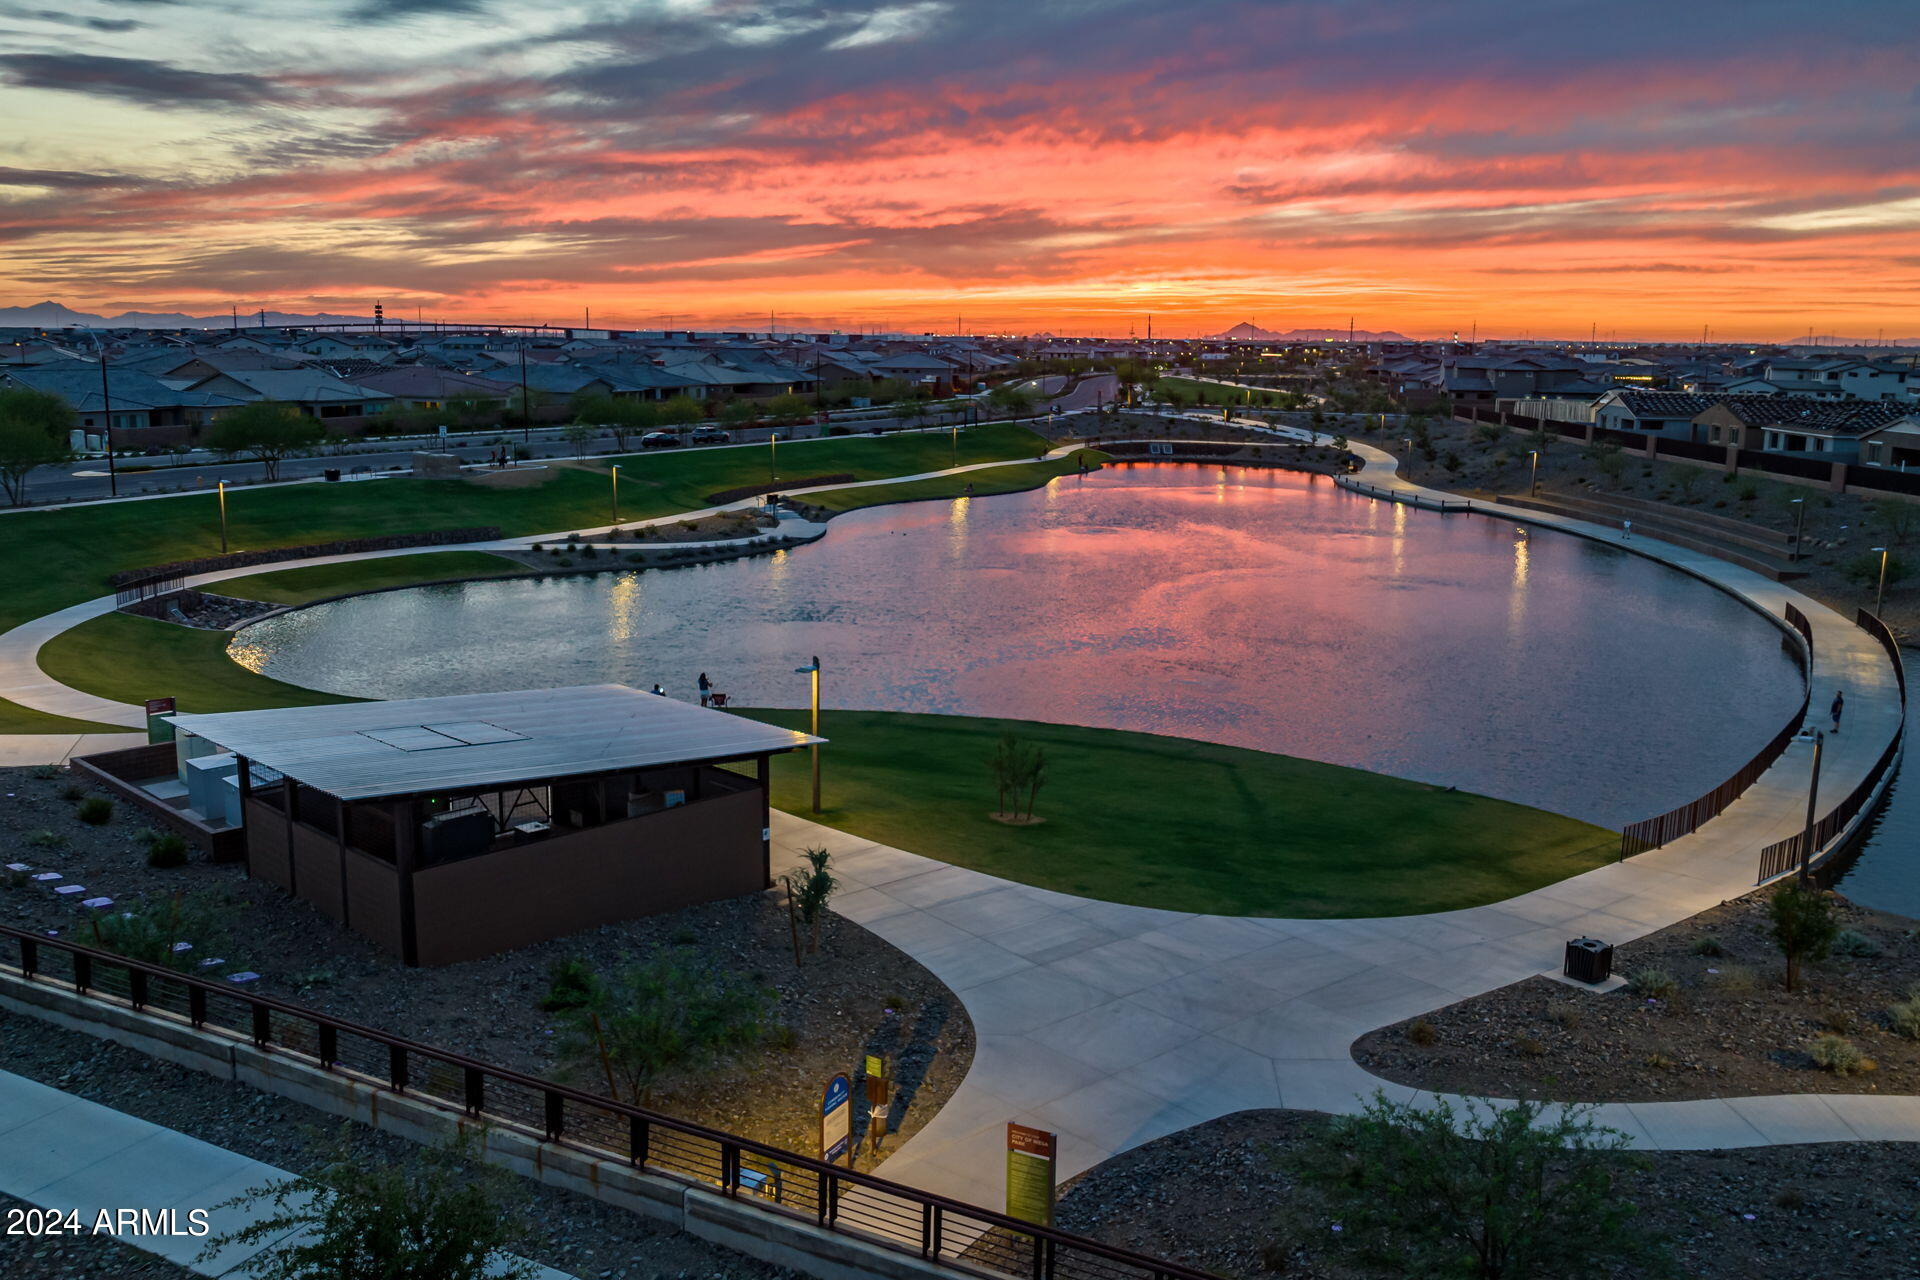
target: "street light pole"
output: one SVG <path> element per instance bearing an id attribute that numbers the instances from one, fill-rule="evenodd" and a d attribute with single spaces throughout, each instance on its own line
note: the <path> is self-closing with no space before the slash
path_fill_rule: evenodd
<path id="1" fill-rule="evenodd" d="M 109 468 L 110 496 L 117 497 L 117 471 L 113 443 L 113 426 L 108 371 L 108 355 L 103 341 L 96 333 L 96 340 L 99 344 L 99 353 L 103 407 L 104 440 Z"/>
<path id="2" fill-rule="evenodd" d="M 959 428 L 957 424 L 951 428 L 952 456 L 952 466 L 957 468 L 957 437 Z"/>
<path id="3" fill-rule="evenodd" d="M 811 735 L 817 739 L 820 734 L 821 690 L 821 664 L 818 655 L 814 655 L 810 666 L 795 669 L 797 673 L 810 675 Z M 812 812 L 818 814 L 822 811 L 821 796 L 821 758 L 820 745 L 817 741 L 810 746 L 811 768 Z"/>
<path id="4" fill-rule="evenodd" d="M 611 470 L 612 492 L 612 524 L 617 527 L 620 521 L 618 502 L 618 477 L 620 468 L 618 464 L 613 464 Z"/>
<path id="5" fill-rule="evenodd" d="M 521 404 L 523 423 L 523 440 L 530 446 L 531 408 L 527 381 L 525 341 L 523 336 L 518 348 L 520 387 L 522 394 Z"/>
<path id="6" fill-rule="evenodd" d="M 770 452 L 770 484 L 777 483 L 777 432 L 770 432 L 769 440 Z"/>
<path id="7" fill-rule="evenodd" d="M 1796 524 L 1793 547 L 1792 559 L 1796 561 L 1801 557 L 1802 539 L 1805 511 L 1805 500 L 1801 498 L 1795 498 L 1790 501 L 1796 508 Z"/>
<path id="8" fill-rule="evenodd" d="M 1536 450 L 1530 452 L 1531 465 L 1530 488 L 1529 492 L 1530 496 L 1537 496 L 1538 488 L 1538 462 L 1539 454 Z"/>
<path id="9" fill-rule="evenodd" d="M 221 479 L 218 483 L 218 502 L 220 518 L 221 539 L 222 555 L 226 554 L 229 550 L 228 541 L 228 532 L 227 509 L 225 498 L 225 481 Z"/>
<path id="10" fill-rule="evenodd" d="M 1816 729 L 1814 733 L 1814 752 L 1811 769 L 1805 824 L 1800 847 L 1798 878 L 1803 885 L 1810 879 L 1810 862 L 1823 750 L 1824 732 Z"/>
<path id="11" fill-rule="evenodd" d="M 1879 552 L 1881 556 L 1876 597 L 1875 616 L 1882 614 L 1888 567 L 1889 547 L 1875 547 L 1870 550 Z"/>

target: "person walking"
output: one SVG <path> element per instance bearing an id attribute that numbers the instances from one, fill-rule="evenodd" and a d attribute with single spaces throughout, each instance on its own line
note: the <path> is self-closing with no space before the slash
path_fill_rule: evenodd
<path id="1" fill-rule="evenodd" d="M 1840 731 L 1844 705 L 1844 696 L 1842 691 L 1837 690 L 1830 707 L 1830 713 L 1832 724 L 1832 731 L 1835 735 Z"/>
<path id="2" fill-rule="evenodd" d="M 699 705 L 707 708 L 710 704 L 712 684 L 707 674 L 703 671 L 698 676 L 697 683 L 699 694 Z"/>
<path id="3" fill-rule="evenodd" d="M 1623 540 L 1630 540 L 1632 532 L 1632 521 L 1628 519 L 1623 521 Z"/>
<path id="4" fill-rule="evenodd" d="M 650 692 L 655 695 L 665 697 L 666 692 L 663 686 L 656 682 L 653 685 Z"/>

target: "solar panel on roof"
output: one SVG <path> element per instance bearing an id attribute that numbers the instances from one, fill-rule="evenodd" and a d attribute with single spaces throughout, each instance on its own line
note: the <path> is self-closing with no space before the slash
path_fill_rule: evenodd
<path id="1" fill-rule="evenodd" d="M 454 738 L 468 745 L 526 740 L 528 736 L 485 721 L 461 721 L 424 725 L 426 729 Z"/>
<path id="2" fill-rule="evenodd" d="M 405 751 L 432 750 L 473 744 L 456 737 L 435 731 L 424 726 L 399 726 L 389 728 L 359 731 L 360 735 Z"/>

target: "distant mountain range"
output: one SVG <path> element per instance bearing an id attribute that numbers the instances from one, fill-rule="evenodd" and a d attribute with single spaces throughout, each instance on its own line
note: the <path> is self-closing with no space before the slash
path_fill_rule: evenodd
<path id="1" fill-rule="evenodd" d="M 1284 332 L 1265 329 L 1243 321 L 1209 340 L 1236 341 L 1345 341 L 1349 339 L 1349 330 L 1328 328 L 1308 329 L 1295 329 Z M 1375 331 L 1355 329 L 1350 332 L 1353 341 L 1407 342 L 1412 340 L 1396 331 Z"/>
<path id="2" fill-rule="evenodd" d="M 60 303 L 49 300 L 34 305 L 0 307 L 0 328 L 60 328 L 72 326 L 167 329 L 178 328 L 229 328 L 235 323 L 232 315 L 192 316 L 181 313 L 158 313 L 130 311 L 111 317 L 76 311 Z M 264 318 L 267 326 L 294 326 L 323 323 L 370 323 L 370 317 L 327 313 L 303 314 L 269 311 Z M 241 315 L 238 322 L 242 329 L 261 325 L 259 312 Z"/>

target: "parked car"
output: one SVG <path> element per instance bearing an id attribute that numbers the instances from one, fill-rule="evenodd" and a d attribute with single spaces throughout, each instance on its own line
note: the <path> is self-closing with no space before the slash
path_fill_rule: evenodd
<path id="1" fill-rule="evenodd" d="M 682 442 L 678 436 L 670 432 L 662 431 L 651 431 L 642 436 L 640 444 L 643 449 L 663 448 L 680 446 Z"/>
<path id="2" fill-rule="evenodd" d="M 689 437 L 692 444 L 726 444 L 731 442 L 731 436 L 728 431 L 715 427 L 703 427 L 693 431 Z"/>

